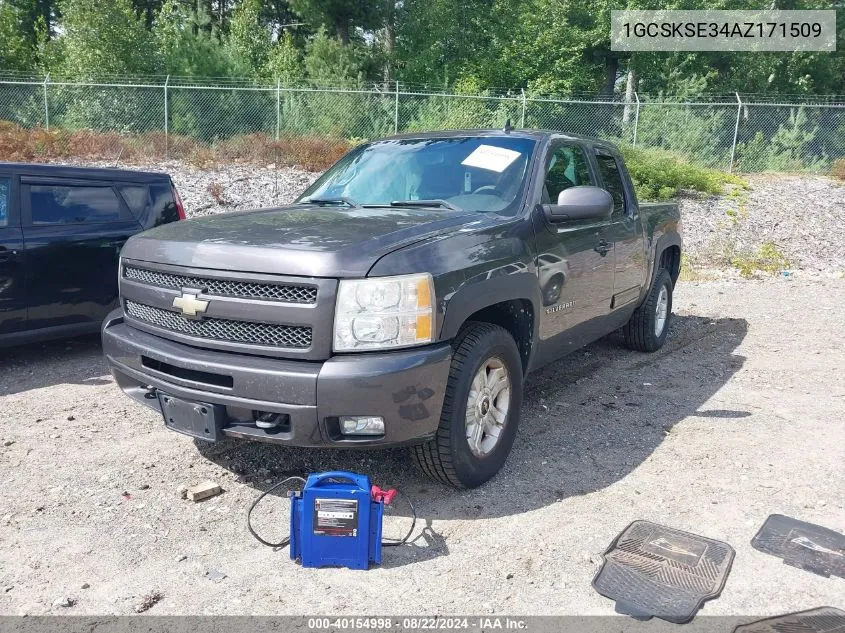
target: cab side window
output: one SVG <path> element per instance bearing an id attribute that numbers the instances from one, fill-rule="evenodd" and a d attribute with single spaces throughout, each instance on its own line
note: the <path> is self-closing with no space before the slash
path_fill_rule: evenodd
<path id="1" fill-rule="evenodd" d="M 613 216 L 619 216 L 626 214 L 625 192 L 618 164 L 615 158 L 606 154 L 597 153 L 596 158 L 604 188 L 611 194 L 614 202 Z"/>
<path id="2" fill-rule="evenodd" d="M 545 204 L 556 204 L 560 192 L 571 187 L 583 185 L 595 185 L 594 181 L 590 172 L 586 156 L 582 148 L 577 146 L 563 145 L 554 149 L 548 160 L 541 201 Z"/>
<path id="3" fill-rule="evenodd" d="M 9 218 L 10 194 L 10 180 L 7 178 L 0 178 L 0 227 L 4 227 L 8 225 Z"/>

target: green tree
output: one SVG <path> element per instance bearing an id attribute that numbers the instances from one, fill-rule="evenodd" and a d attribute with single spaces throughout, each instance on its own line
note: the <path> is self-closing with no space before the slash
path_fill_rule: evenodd
<path id="1" fill-rule="evenodd" d="M 287 26 L 301 21 L 292 9 L 288 0 L 262 0 L 260 10 L 260 16 L 262 23 L 267 24 L 274 33 L 279 33 Z"/>
<path id="2" fill-rule="evenodd" d="M 25 36 L 21 27 L 21 14 L 14 6 L 0 2 L 0 69 L 20 71 L 33 70 L 33 49 Z"/>
<path id="3" fill-rule="evenodd" d="M 322 26 L 307 46 L 304 61 L 304 65 L 308 78 L 313 82 L 320 85 L 337 85 L 363 81 L 365 69 L 365 54 L 361 46 L 356 44 L 344 45 L 341 39 L 329 35 Z"/>
<path id="4" fill-rule="evenodd" d="M 495 27 L 494 23 L 493 3 L 488 0 L 465 0 L 458 2 L 451 0 L 405 0 L 396 12 L 396 54 L 397 73 L 400 80 L 408 84 L 428 84 L 438 86 L 451 85 L 464 74 L 489 78 L 491 73 L 482 71 L 479 67 L 499 63 L 491 49 L 491 41 Z M 513 3 L 513 10 L 517 11 L 521 0 Z"/>
<path id="5" fill-rule="evenodd" d="M 232 56 L 246 75 L 259 75 L 267 63 L 271 45 L 269 29 L 260 22 L 260 16 L 261 4 L 260 0 L 242 0 L 234 11 L 231 21 L 227 43 L 232 52 Z"/>
<path id="6" fill-rule="evenodd" d="M 275 45 L 271 48 L 266 65 L 263 70 L 264 76 L 271 79 L 278 79 L 283 86 L 295 86 L 303 83 L 305 72 L 300 51 L 295 44 L 293 36 L 289 33 L 285 33 Z"/>
<path id="7" fill-rule="evenodd" d="M 163 69 L 167 74 L 191 76 L 222 77 L 235 75 L 236 62 L 232 58 L 229 48 L 222 46 L 218 33 L 207 13 L 203 10 L 196 12 L 188 8 L 178 0 L 165 0 L 163 5 L 156 19 L 153 31 L 154 47 L 162 61 Z"/>
<path id="8" fill-rule="evenodd" d="M 61 6 L 63 16 L 62 25 L 62 58 L 55 69 L 60 74 L 75 77 L 86 77 L 111 74 L 145 74 L 157 70 L 152 39 L 142 20 L 137 17 L 130 0 L 98 0 L 97 4 L 86 0 L 64 0 Z"/>
<path id="9" fill-rule="evenodd" d="M 164 0 L 132 0 L 133 7 L 135 8 L 136 14 L 144 18 L 145 25 L 148 29 L 152 28 L 155 17 L 162 7 Z"/>
<path id="10" fill-rule="evenodd" d="M 383 24 L 385 12 L 382 0 L 290 0 L 290 4 L 294 11 L 308 23 L 312 30 L 316 30 L 319 26 L 327 26 L 340 40 L 345 46 L 351 42 L 351 37 L 354 27 L 360 27 L 366 30 L 378 28 Z"/>
<path id="11" fill-rule="evenodd" d="M 12 5 L 17 10 L 20 20 L 20 32 L 32 47 L 36 45 L 36 27 L 40 21 L 46 32 L 48 39 L 55 35 L 56 26 L 61 16 L 57 0 L 6 0 L 0 4 Z"/>

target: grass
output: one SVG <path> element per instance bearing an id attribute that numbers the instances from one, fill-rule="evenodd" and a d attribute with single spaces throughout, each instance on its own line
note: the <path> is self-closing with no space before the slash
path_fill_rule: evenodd
<path id="1" fill-rule="evenodd" d="M 845 181 L 845 158 L 839 158 L 832 163 L 830 175 L 838 180 Z"/>
<path id="2" fill-rule="evenodd" d="M 351 146 L 349 140 L 315 136 L 283 136 L 278 141 L 263 133 L 237 136 L 207 144 L 188 137 L 171 134 L 166 137 L 161 131 L 130 135 L 89 130 L 74 130 L 35 128 L 25 128 L 7 121 L 0 121 L 0 161 L 33 162 L 63 159 L 96 160 L 127 163 L 149 162 L 167 157 L 180 160 L 201 168 L 213 167 L 222 162 L 239 162 L 296 166 L 312 171 L 322 171 L 338 160 Z"/>
<path id="3" fill-rule="evenodd" d="M 775 243 L 766 240 L 756 251 L 746 254 L 734 254 L 730 261 L 731 265 L 738 270 L 743 277 L 750 278 L 759 272 L 772 274 L 792 268 L 791 262 Z"/>

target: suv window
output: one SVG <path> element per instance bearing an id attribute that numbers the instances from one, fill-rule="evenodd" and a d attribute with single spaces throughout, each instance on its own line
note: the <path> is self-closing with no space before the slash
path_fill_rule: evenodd
<path id="1" fill-rule="evenodd" d="M 124 186 L 120 188 L 121 193 L 124 200 L 131 211 L 136 218 L 141 219 L 145 216 L 148 210 L 151 205 L 150 194 L 148 187 L 141 185 L 133 185 L 129 186 Z"/>
<path id="2" fill-rule="evenodd" d="M 119 220 L 121 208 L 118 198 L 111 187 L 65 185 L 29 185 L 29 195 L 32 221 L 34 225 L 57 224 L 99 223 Z"/>
<path id="3" fill-rule="evenodd" d="M 156 182 L 149 185 L 128 185 L 120 187 L 121 196 L 135 218 L 142 224 L 146 226 L 157 226 L 179 220 L 178 210 L 174 199 L 174 190 L 170 182 Z"/>
<path id="4" fill-rule="evenodd" d="M 0 178 L 0 227 L 4 227 L 8 225 L 9 218 L 10 192 L 10 180 L 7 178 Z"/>
<path id="5" fill-rule="evenodd" d="M 590 172 L 586 156 L 582 148 L 578 146 L 564 145 L 556 148 L 551 154 L 547 168 L 542 196 L 542 202 L 556 204 L 560 192 L 570 187 L 582 185 L 593 185 L 594 181 Z"/>
<path id="6" fill-rule="evenodd" d="M 613 215 L 620 215 L 624 214 L 626 209 L 624 188 L 618 164 L 613 156 L 597 153 L 596 158 L 604 187 L 612 196 L 614 203 Z"/>

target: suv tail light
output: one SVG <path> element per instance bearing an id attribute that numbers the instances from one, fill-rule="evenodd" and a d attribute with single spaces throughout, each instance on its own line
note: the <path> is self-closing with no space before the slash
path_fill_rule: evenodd
<path id="1" fill-rule="evenodd" d="M 179 220 L 185 220 L 186 218 L 184 207 L 180 196 L 175 186 L 171 182 L 171 188 L 172 192 L 176 205 L 178 217 Z"/>

